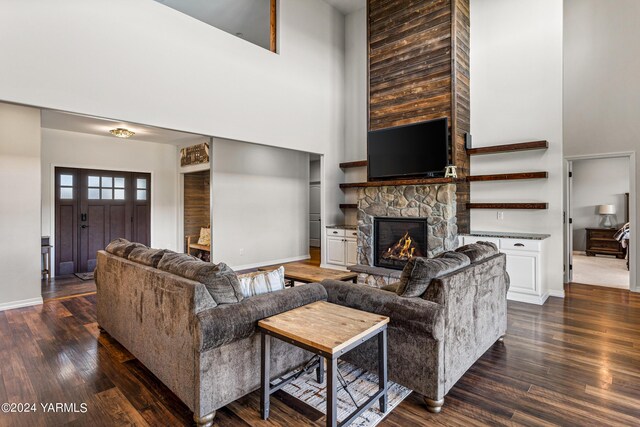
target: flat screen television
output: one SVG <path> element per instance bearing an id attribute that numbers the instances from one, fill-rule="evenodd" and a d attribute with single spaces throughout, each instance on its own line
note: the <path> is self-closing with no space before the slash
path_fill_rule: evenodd
<path id="1" fill-rule="evenodd" d="M 368 152 L 368 179 L 372 181 L 376 180 L 407 177 L 428 177 L 441 176 L 448 163 L 449 155 L 449 141 L 448 118 L 442 118 L 423 122 L 379 130 L 370 131 L 367 138 Z"/>

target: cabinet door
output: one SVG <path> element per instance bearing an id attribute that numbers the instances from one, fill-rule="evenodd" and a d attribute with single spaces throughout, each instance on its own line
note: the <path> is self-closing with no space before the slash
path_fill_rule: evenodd
<path id="1" fill-rule="evenodd" d="M 538 294 L 537 284 L 538 280 L 537 271 L 538 256 L 534 253 L 517 253 L 507 252 L 507 271 L 510 277 L 510 291 L 534 294 Z"/>
<path id="2" fill-rule="evenodd" d="M 346 260 L 345 257 L 346 252 L 344 238 L 340 237 L 327 237 L 327 262 L 331 264 L 344 265 Z"/>
<path id="3" fill-rule="evenodd" d="M 357 243 L 356 239 L 346 239 L 346 255 L 347 265 L 354 265 L 358 263 L 357 260 Z"/>

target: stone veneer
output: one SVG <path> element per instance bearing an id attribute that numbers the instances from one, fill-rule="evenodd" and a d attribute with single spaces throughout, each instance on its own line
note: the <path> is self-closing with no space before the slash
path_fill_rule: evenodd
<path id="1" fill-rule="evenodd" d="M 367 187 L 358 189 L 358 259 L 360 265 L 373 266 L 374 259 L 373 252 L 373 217 L 381 217 L 427 218 L 428 228 L 428 257 L 433 257 L 445 251 L 455 249 L 457 240 L 456 209 L 456 184 L 443 184 L 441 185 L 420 185 Z M 386 283 L 393 282 L 395 278 L 390 276 L 384 277 L 359 273 L 358 282 L 378 287 Z"/>

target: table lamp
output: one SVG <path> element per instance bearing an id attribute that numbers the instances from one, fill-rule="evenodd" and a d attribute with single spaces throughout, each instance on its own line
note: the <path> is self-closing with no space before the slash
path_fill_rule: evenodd
<path id="1" fill-rule="evenodd" d="M 607 205 L 598 205 L 598 213 L 603 217 L 602 222 L 602 226 L 606 228 L 613 228 L 612 215 L 615 215 L 616 210 L 614 205 L 609 204 Z"/>

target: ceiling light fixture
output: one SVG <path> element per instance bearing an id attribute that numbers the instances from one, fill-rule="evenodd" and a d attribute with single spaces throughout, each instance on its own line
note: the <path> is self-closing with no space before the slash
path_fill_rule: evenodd
<path id="1" fill-rule="evenodd" d="M 129 138 L 134 135 L 135 135 L 135 132 L 129 130 L 124 128 L 117 128 L 109 131 L 111 134 L 119 138 Z"/>

